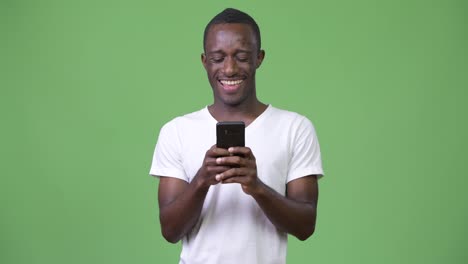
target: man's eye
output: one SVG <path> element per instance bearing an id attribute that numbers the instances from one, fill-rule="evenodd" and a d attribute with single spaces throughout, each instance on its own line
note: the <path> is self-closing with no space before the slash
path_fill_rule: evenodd
<path id="1" fill-rule="evenodd" d="M 219 63 L 223 61 L 223 57 L 213 57 L 209 60 L 213 63 Z"/>
<path id="2" fill-rule="evenodd" d="M 237 57 L 237 60 L 241 62 L 247 62 L 248 61 L 248 57 Z"/>

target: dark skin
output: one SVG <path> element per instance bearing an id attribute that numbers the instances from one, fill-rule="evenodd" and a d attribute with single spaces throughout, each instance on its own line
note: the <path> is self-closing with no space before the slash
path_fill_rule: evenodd
<path id="1" fill-rule="evenodd" d="M 308 175 L 289 182 L 286 187 L 286 197 L 280 194 L 263 183 L 258 177 L 255 157 L 250 148 L 246 147 L 234 147 L 227 150 L 212 146 L 206 153 L 202 165 L 190 183 L 171 177 L 160 177 L 159 192 L 160 221 L 163 235 L 169 242 L 176 243 L 190 231 L 196 223 L 200 215 L 205 198 L 210 186 L 218 184 L 240 184 L 245 194 L 253 197 L 270 221 L 280 230 L 296 236 L 299 240 L 304 240 L 311 236 L 315 230 L 316 212 L 318 193 L 317 177 L 313 175 Z M 207 108 L 212 116 L 219 121 L 243 121 L 248 125 L 268 107 L 257 99 L 255 85 L 255 72 L 264 59 L 265 52 L 259 49 L 253 30 L 246 24 L 216 24 L 209 29 L 204 53 L 201 58 L 213 90 L 214 103 Z"/>

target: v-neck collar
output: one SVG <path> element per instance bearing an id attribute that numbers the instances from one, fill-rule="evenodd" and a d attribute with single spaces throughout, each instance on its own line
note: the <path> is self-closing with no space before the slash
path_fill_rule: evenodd
<path id="1" fill-rule="evenodd" d="M 272 110 L 273 108 L 274 107 L 270 104 L 268 104 L 266 109 L 257 117 L 247 126 L 246 125 L 246 130 L 250 130 L 254 129 L 257 125 L 257 123 L 261 123 L 261 121 L 267 117 Z M 211 114 L 208 109 L 208 107 L 207 105 L 204 109 L 205 113 L 208 115 L 212 122 L 216 124 L 218 122 Z"/>

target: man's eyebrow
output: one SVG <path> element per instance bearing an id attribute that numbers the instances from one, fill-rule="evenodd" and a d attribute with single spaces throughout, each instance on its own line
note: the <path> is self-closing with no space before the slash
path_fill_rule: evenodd
<path id="1" fill-rule="evenodd" d="M 207 55 L 220 54 L 224 54 L 226 53 L 221 50 L 216 50 L 214 51 L 206 52 Z M 249 54 L 253 53 L 252 51 L 248 50 L 238 49 L 240 50 L 236 50 L 236 53 L 245 53 Z"/>
<path id="2" fill-rule="evenodd" d="M 220 54 L 226 54 L 224 52 L 220 50 L 215 50 L 217 51 L 211 51 L 206 53 L 207 55 Z"/>

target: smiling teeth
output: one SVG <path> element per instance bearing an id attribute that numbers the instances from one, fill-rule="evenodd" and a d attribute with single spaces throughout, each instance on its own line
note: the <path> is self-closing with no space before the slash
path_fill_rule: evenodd
<path id="1" fill-rule="evenodd" d="M 220 82 L 224 85 L 236 85 L 240 84 L 243 80 L 239 80 L 231 81 L 227 80 L 223 80 Z"/>

